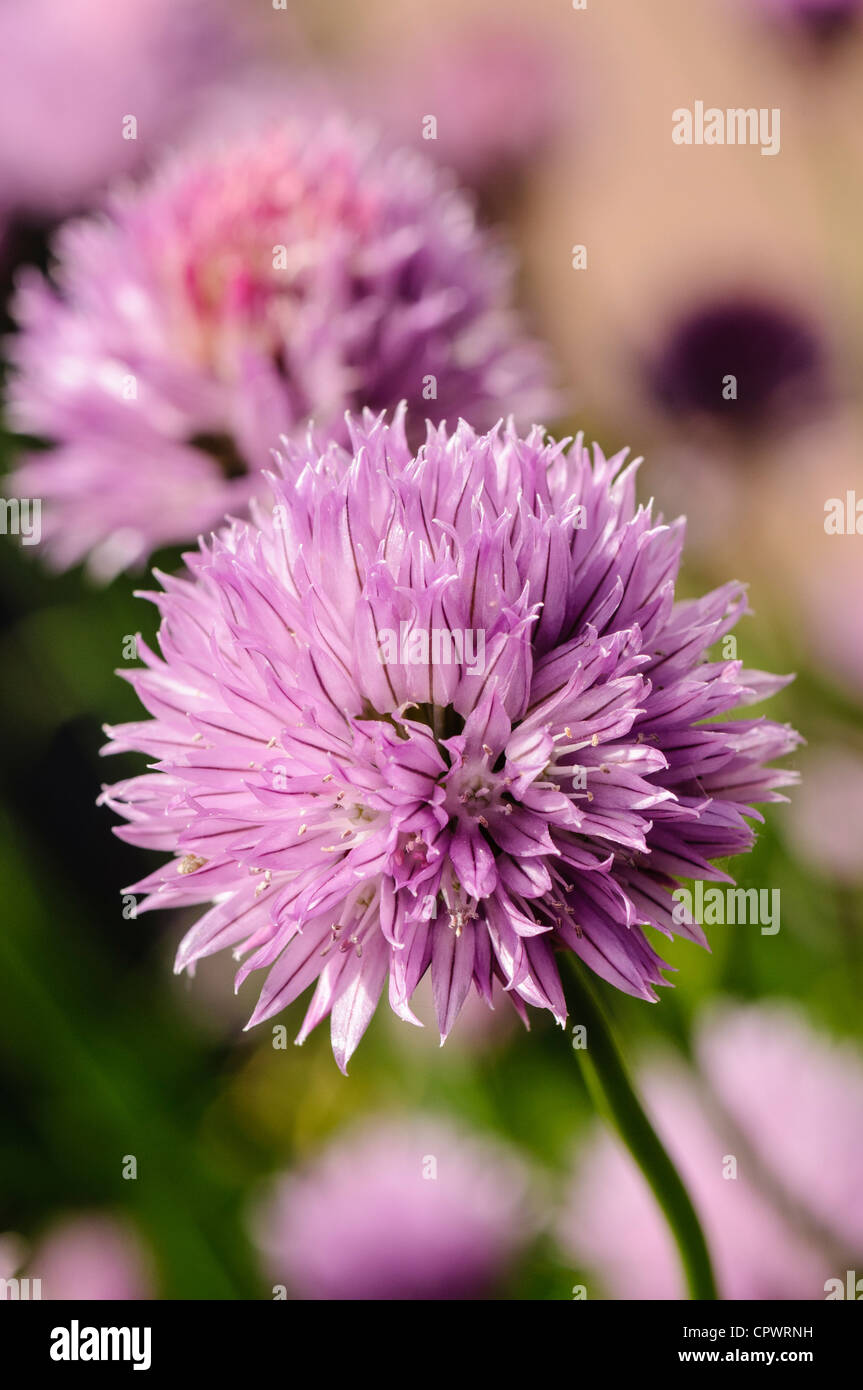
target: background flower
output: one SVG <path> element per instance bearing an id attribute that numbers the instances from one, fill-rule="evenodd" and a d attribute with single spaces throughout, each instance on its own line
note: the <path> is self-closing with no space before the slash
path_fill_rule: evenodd
<path id="1" fill-rule="evenodd" d="M 350 1135 L 341 1136 L 323 1153 L 296 1172 L 282 1177 L 256 1216 L 255 1231 L 271 1278 L 301 1298 L 331 1300 L 393 1299 L 406 1300 L 470 1299 L 494 1296 L 532 1232 L 526 1167 L 502 1144 L 462 1131 L 449 1122 L 418 1117 L 368 1122 Z"/>
<path id="2" fill-rule="evenodd" d="M 122 1301 L 146 1299 L 153 1296 L 153 1279 L 150 1259 L 136 1234 L 122 1221 L 97 1213 L 69 1217 L 54 1224 L 36 1245 L 28 1260 L 25 1273 L 27 1278 L 41 1280 L 41 1298 L 48 1300 L 77 1300 Z"/>
<path id="3" fill-rule="evenodd" d="M 10 413 L 18 429 L 52 440 L 55 449 L 31 456 L 14 481 L 19 492 L 46 499 L 45 536 L 56 564 L 69 565 L 89 554 L 94 571 L 107 575 L 142 560 L 159 545 L 188 540 L 245 507 L 280 435 L 314 422 L 322 439 L 344 436 L 343 412 L 358 407 L 386 408 L 406 398 L 416 424 L 464 415 L 489 426 L 507 409 L 527 424 L 553 406 L 541 350 L 523 338 L 510 307 L 511 265 L 507 255 L 478 232 L 472 210 L 447 179 L 416 155 L 385 150 L 371 133 L 315 118 L 295 120 L 183 154 L 140 190 L 115 195 L 106 216 L 68 225 L 57 242 L 56 287 L 32 271 L 23 278 L 13 309 L 23 332 L 9 344 L 18 371 L 11 386 Z"/>
<path id="4" fill-rule="evenodd" d="M 758 0 L 758 5 L 767 17 L 798 31 L 805 38 L 820 46 L 832 45 L 849 36 L 858 26 L 860 15 L 860 0 Z"/>
<path id="5" fill-rule="evenodd" d="M 822 403 L 827 388 L 824 351 L 815 327 L 782 303 L 771 303 L 756 296 L 727 294 L 695 307 L 677 321 L 648 368 L 648 379 L 659 403 L 673 414 L 682 415 L 692 428 L 693 416 L 706 415 L 738 430 L 756 430 L 794 418 L 795 414 L 811 415 Z M 733 379 L 733 399 L 722 391 L 730 375 Z"/>

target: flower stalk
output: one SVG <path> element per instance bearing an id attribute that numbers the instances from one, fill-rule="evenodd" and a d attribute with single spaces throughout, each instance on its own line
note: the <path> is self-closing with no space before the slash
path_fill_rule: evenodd
<path id="1" fill-rule="evenodd" d="M 611 1027 L 579 964 L 571 958 L 570 1012 L 572 1018 L 586 1027 L 587 1047 L 575 1049 L 588 1090 L 598 1111 L 614 1128 L 637 1164 L 652 1190 L 668 1223 L 678 1249 L 690 1298 L 694 1300 L 716 1300 L 718 1296 L 708 1247 L 697 1215 L 683 1181 L 643 1108 L 629 1075 Z"/>

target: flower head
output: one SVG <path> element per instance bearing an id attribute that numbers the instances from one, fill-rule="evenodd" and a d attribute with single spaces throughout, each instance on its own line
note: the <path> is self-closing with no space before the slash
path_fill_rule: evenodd
<path id="1" fill-rule="evenodd" d="M 793 1008 L 778 1004 L 719 1011 L 697 1039 L 698 1077 L 670 1064 L 656 1065 L 645 1073 L 645 1095 L 669 1151 L 690 1189 L 716 1262 L 721 1296 L 728 1299 L 824 1299 L 829 1277 L 845 1282 L 846 1268 L 858 1268 L 863 1242 L 863 1206 L 859 1178 L 859 1156 L 863 1135 L 863 1061 L 853 1049 L 838 1047 L 816 1033 Z M 618 1142 L 602 1135 L 591 1143 L 579 1166 L 560 1229 L 562 1243 L 575 1260 L 594 1265 L 610 1295 L 626 1299 L 671 1299 L 684 1297 L 674 1244 L 644 1180 Z"/>
<path id="2" fill-rule="evenodd" d="M 339 1140 L 306 1169 L 282 1177 L 256 1219 L 257 1239 L 272 1277 L 306 1299 L 465 1299 L 490 1296 L 531 1232 L 526 1172 L 518 1160 L 499 1144 L 460 1132 L 449 1123 L 424 1118 L 374 1122 Z"/>
<path id="3" fill-rule="evenodd" d="M 16 481 L 21 494 L 46 500 L 45 536 L 59 565 L 88 556 L 95 571 L 108 574 L 146 558 L 160 544 L 188 541 L 246 507 L 278 437 L 314 422 L 323 438 L 342 437 L 345 409 L 394 407 L 405 398 L 419 421 L 468 415 L 488 427 L 499 417 L 502 400 L 527 424 L 551 406 L 544 357 L 521 333 L 509 310 L 510 260 L 478 230 L 471 207 L 442 174 L 413 153 L 386 151 L 371 133 L 342 123 L 297 118 L 228 143 L 186 151 L 142 188 L 114 196 L 106 216 L 70 224 L 58 238 L 55 285 L 33 271 L 23 278 L 13 308 L 22 330 L 10 349 L 18 370 L 10 391 L 15 426 L 56 446 L 28 460 Z"/>
<path id="4" fill-rule="evenodd" d="M 830 46 L 851 34 L 859 23 L 861 8 L 860 0 L 760 0 L 760 5 L 769 18 L 787 25 L 790 29 L 798 31 L 801 36 L 819 47 Z"/>
<path id="5" fill-rule="evenodd" d="M 776 424 L 822 402 L 826 391 L 826 372 L 823 347 L 817 328 L 793 308 L 746 294 L 706 302 L 679 317 L 648 371 L 649 383 L 660 404 L 670 412 L 687 416 L 702 416 L 751 430 Z"/>
<path id="6" fill-rule="evenodd" d="M 546 439 L 538 427 L 522 439 L 513 424 L 481 436 L 462 421 L 452 433 L 433 427 L 414 456 L 399 412 L 392 426 L 370 416 L 351 426 L 350 448 L 287 444 L 282 477 L 273 479 L 275 503 L 187 557 L 191 578 L 161 578 L 161 659 L 143 646 L 146 669 L 128 674 L 153 720 L 113 729 L 110 750 L 140 750 L 158 759 L 153 771 L 107 790 L 103 798 L 130 821 L 117 832 L 133 843 L 174 852 L 175 859 L 128 891 L 146 893 L 144 908 L 213 902 L 179 948 L 178 969 L 228 945 L 248 956 L 237 978 L 269 970 L 252 1023 L 275 1015 L 317 980 L 299 1040 L 330 1013 L 335 1056 L 343 1069 L 373 1013 L 387 976 L 391 1007 L 410 1022 L 412 991 L 430 967 L 441 1038 L 447 1035 L 471 987 L 490 1002 L 493 977 L 502 981 L 520 1013 L 526 1004 L 567 1014 L 554 952 L 568 949 L 625 992 L 655 1000 L 662 966 L 642 927 L 704 939 L 699 927 L 672 922 L 674 875 L 729 881 L 710 861 L 751 847 L 750 803 L 774 800 L 792 774 L 763 765 L 796 745 L 791 729 L 760 719 L 716 723 L 717 716 L 762 697 L 785 682 L 705 655 L 745 611 L 745 591 L 734 582 L 697 601 L 674 602 L 684 525 L 660 523 L 634 501 L 634 466 Z"/>
<path id="7" fill-rule="evenodd" d="M 153 1296 L 154 1276 L 151 1253 L 143 1244 L 135 1229 L 123 1220 L 100 1212 L 66 1216 L 48 1229 L 27 1258 L 25 1267 L 27 1277 L 40 1280 L 40 1297 L 49 1300 L 77 1300 L 122 1301 L 148 1299 Z"/>

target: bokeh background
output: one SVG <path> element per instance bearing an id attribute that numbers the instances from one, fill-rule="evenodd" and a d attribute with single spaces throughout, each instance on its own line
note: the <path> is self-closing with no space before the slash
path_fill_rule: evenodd
<path id="1" fill-rule="evenodd" d="M 765 1235 L 790 1278 L 744 1277 L 756 1257 L 742 1235 L 721 1253 L 725 1285 L 751 1297 L 825 1297 L 824 1278 L 863 1268 L 863 1216 L 846 1167 L 863 1142 L 858 1052 L 863 1042 L 863 536 L 825 533 L 825 502 L 863 488 L 863 25 L 856 5 L 774 0 L 599 0 L 532 3 L 308 0 L 280 10 L 266 0 L 200 7 L 195 0 L 18 4 L 0 13 L 0 226 L 4 301 L 21 263 L 48 264 L 50 235 L 63 216 L 93 208 L 115 178 L 136 178 L 199 123 L 241 121 L 249 101 L 335 103 L 450 165 L 521 258 L 521 306 L 551 347 L 567 406 L 553 426 L 642 454 L 641 495 L 690 520 L 682 590 L 691 595 L 733 577 L 749 580 L 752 613 L 736 630 L 744 665 L 798 673 L 771 710 L 805 734 L 792 804 L 771 809 L 753 853 L 733 868 L 741 886 L 781 890 L 781 931 L 714 926 L 710 955 L 684 942 L 666 948 L 676 983 L 655 1006 L 600 990 L 635 1070 L 685 1068 L 702 1102 L 706 1084 L 692 1070 L 701 1031 L 728 1007 L 754 1005 L 777 1026 L 731 1031 L 729 1107 L 750 1081 L 749 1144 L 767 1143 L 753 1202 L 770 1205 L 808 1248 Z M 144 874 L 143 855 L 110 835 L 111 815 L 99 809 L 101 724 L 135 717 L 135 695 L 116 675 L 129 634 L 155 635 L 154 614 L 124 577 L 101 589 L 79 572 L 48 574 L 37 549 L 0 539 L 1 804 L 0 809 L 0 1273 L 43 1277 L 45 1296 L 271 1298 L 274 1284 L 311 1296 L 361 1297 L 376 1291 L 373 1248 L 393 1222 L 410 1229 L 417 1264 L 444 1272 L 417 1284 L 415 1296 L 543 1298 L 674 1295 L 642 1239 L 649 1216 L 596 1229 L 572 1195 L 595 1158 L 595 1122 L 568 1036 L 538 1015 L 529 1035 L 507 1010 L 469 1009 L 445 1046 L 379 1010 L 345 1080 L 333 1061 L 325 1028 L 294 1049 L 301 1005 L 283 1017 L 290 1045 L 276 1048 L 270 1026 L 244 1034 L 256 986 L 233 993 L 231 959 L 205 960 L 193 980 L 172 975 L 172 954 L 187 923 L 178 916 L 125 917 L 120 889 Z M 694 104 L 781 109 L 781 152 L 673 144 L 671 111 Z M 440 1175 L 460 1174 L 441 1218 L 411 1225 L 422 1183 L 397 1196 L 382 1175 L 403 1141 L 411 1154 L 454 1153 Z M 702 1121 L 689 1101 L 667 1119 L 708 1227 L 715 1191 L 698 1183 Z M 465 1222 L 459 1201 L 478 1221 L 464 1247 L 441 1248 L 440 1230 Z M 133 149 L 117 133 L 124 110 L 146 114 Z M 290 1272 L 324 1250 L 317 1279 L 304 1290 Z M 738 401 L 723 401 L 715 383 L 727 372 L 739 375 Z M 769 1044 L 790 1025 L 793 1037 L 777 1062 Z M 438 118 L 438 141 L 422 140 L 423 116 Z M 639 1284 L 619 1272 L 625 1266 L 657 1269 Z M 4 434 L 6 465 L 22 445 Z"/>

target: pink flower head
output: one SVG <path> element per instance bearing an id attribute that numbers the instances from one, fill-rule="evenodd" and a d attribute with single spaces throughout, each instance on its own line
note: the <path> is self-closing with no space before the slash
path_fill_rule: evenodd
<path id="1" fill-rule="evenodd" d="M 19 493 L 46 500 L 45 535 L 57 564 L 69 565 L 89 554 L 92 569 L 106 575 L 143 560 L 160 544 L 188 541 L 246 507 L 279 436 L 315 422 L 323 438 L 344 438 L 343 412 L 360 407 L 392 408 L 406 398 L 417 421 L 468 415 L 489 427 L 505 402 L 526 424 L 551 405 L 544 357 L 522 335 L 509 310 L 510 260 L 478 230 L 470 206 L 443 174 L 411 152 L 387 152 L 372 134 L 341 122 L 296 119 L 215 148 L 188 150 L 141 189 L 114 196 L 106 217 L 72 223 L 58 237 L 55 284 L 32 271 L 23 277 L 13 308 L 22 329 L 11 348 L 17 371 L 10 393 L 15 427 L 53 442 L 54 448 L 30 458 L 17 475 Z"/>
<path id="2" fill-rule="evenodd" d="M 861 0 L 758 0 L 760 7 L 770 19 L 786 25 L 792 30 L 796 30 L 804 38 L 819 46 L 828 46 L 848 36 L 859 24 L 861 9 Z"/>
<path id="3" fill-rule="evenodd" d="M 415 1300 L 466 1299 L 490 1296 L 531 1234 L 532 1221 L 527 1196 L 527 1174 L 518 1161 L 501 1145 L 461 1133 L 447 1122 L 418 1119 L 371 1123 L 339 1140 L 303 1171 L 283 1177 L 257 1217 L 257 1236 L 270 1276 L 301 1298 L 331 1300 L 386 1299 Z"/>
<path id="4" fill-rule="evenodd" d="M 391 426 L 369 414 L 350 424 L 350 447 L 287 444 L 282 477 L 272 479 L 275 501 L 187 557 L 190 578 L 161 577 L 161 658 L 142 646 L 146 668 L 128 674 L 152 720 L 112 729 L 109 751 L 138 750 L 158 760 L 151 772 L 106 790 L 103 799 L 127 818 L 123 839 L 176 856 L 127 892 L 146 893 L 142 908 L 213 904 L 180 946 L 178 970 L 226 946 L 246 956 L 237 983 L 256 970 L 268 971 L 251 1023 L 269 1019 L 318 981 L 298 1041 L 329 1013 L 336 1059 L 343 1069 L 373 1014 L 386 979 L 394 1012 L 412 1023 L 411 995 L 430 967 L 441 1038 L 446 1038 L 471 987 L 489 1002 L 495 976 L 523 1015 L 527 1004 L 547 1009 L 563 1024 L 566 1008 L 554 952 L 568 949 L 625 992 L 653 1001 L 663 965 L 642 927 L 704 941 L 700 927 L 672 922 L 675 875 L 731 881 L 709 861 L 749 849 L 751 802 L 774 800 L 793 774 L 764 766 L 797 745 L 793 730 L 762 719 L 716 722 L 716 717 L 778 689 L 785 682 L 706 655 L 746 609 L 745 590 L 733 582 L 697 601 L 674 602 L 684 524 L 665 525 L 635 503 L 635 467 L 582 446 L 548 442 L 539 427 L 522 439 L 512 423 L 482 436 L 462 421 L 453 432 L 429 426 L 426 443 L 413 455 L 401 409 Z"/>
<path id="5" fill-rule="evenodd" d="M 151 1260 L 134 1231 L 121 1222 L 99 1213 L 70 1217 L 50 1228 L 33 1252 L 27 1266 L 27 1276 L 41 1280 L 41 1298 L 53 1300 L 76 1300 L 121 1301 L 146 1299 L 153 1296 Z"/>
<path id="6" fill-rule="evenodd" d="M 727 1299 L 822 1299 L 846 1283 L 847 1268 L 858 1269 L 863 1245 L 863 1196 L 858 1175 L 863 1138 L 863 1062 L 851 1048 L 835 1046 L 817 1034 L 791 1007 L 769 1005 L 721 1012 L 702 1028 L 697 1050 L 702 1078 L 666 1064 L 648 1071 L 642 1080 L 653 1118 L 692 1195 L 714 1257 L 721 1296 Z M 607 1292 L 620 1299 L 673 1299 L 686 1297 L 673 1240 L 644 1179 L 616 1141 L 605 1135 L 596 1138 L 583 1156 L 561 1227 L 562 1244 L 575 1261 L 595 1267 Z"/>

